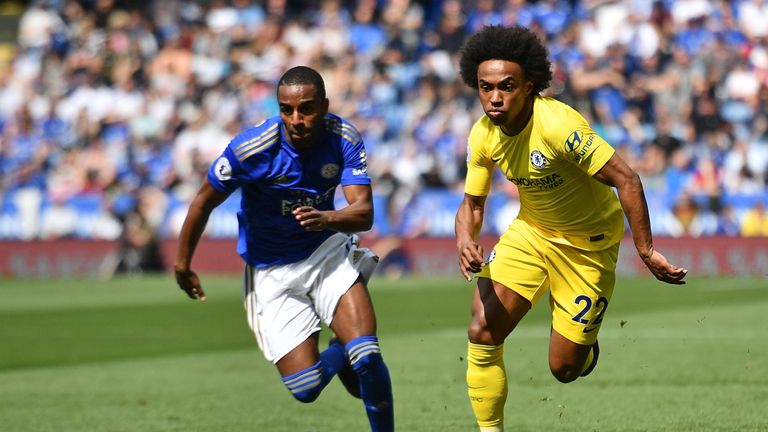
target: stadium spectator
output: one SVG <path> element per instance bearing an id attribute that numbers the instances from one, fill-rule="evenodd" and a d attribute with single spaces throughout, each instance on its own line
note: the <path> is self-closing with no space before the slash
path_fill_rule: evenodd
<path id="1" fill-rule="evenodd" d="M 2 168 L 5 175 L 3 179 L 8 183 L 3 186 L 11 189 L 15 189 L 31 187 L 41 189 L 45 187 L 44 173 L 50 152 L 49 146 L 40 130 L 35 124 L 29 109 L 25 107 L 21 109 L 17 116 L 5 126 L 3 136 Z"/>
<path id="2" fill-rule="evenodd" d="M 46 1 L 38 0 L 31 2 L 31 7 L 24 12 L 20 18 L 18 40 L 21 46 L 25 48 L 38 49 L 42 50 L 50 47 L 56 37 L 58 37 L 64 30 L 64 24 L 61 18 L 56 11 L 50 9 Z"/>
<path id="3" fill-rule="evenodd" d="M 762 202 L 756 202 L 753 207 L 744 214 L 741 226 L 741 235 L 745 237 L 761 237 L 768 236 L 768 216 L 766 213 L 765 204 Z"/>
<path id="4" fill-rule="evenodd" d="M 661 222 L 656 225 L 660 231 L 671 237 L 698 237 L 710 235 L 714 235 L 718 229 L 718 221 L 717 216 L 701 206 L 690 194 L 685 194 L 677 200 L 670 211 L 665 213 L 662 217 Z M 724 225 L 724 229 L 730 228 Z"/>
<path id="5" fill-rule="evenodd" d="M 752 40 L 768 36 L 768 29 L 765 24 L 768 20 L 768 3 L 764 0 L 744 0 L 737 3 L 737 13 L 740 26 L 743 32 Z"/>
<path id="6" fill-rule="evenodd" d="M 717 228 L 715 234 L 721 236 L 735 237 L 740 235 L 740 225 L 738 217 L 732 205 L 726 205 L 721 208 L 719 212 L 717 212 L 718 216 L 717 221 Z"/>
<path id="7" fill-rule="evenodd" d="M 350 25 L 349 34 L 350 43 L 355 52 L 357 57 L 362 61 L 366 59 L 373 59 L 383 51 L 387 40 L 387 36 L 385 30 L 379 22 L 375 20 L 376 16 L 376 0 L 361 0 L 356 3 L 353 15 L 353 23 Z"/>
<path id="8" fill-rule="evenodd" d="M 114 274 L 128 274 L 132 275 L 163 271 L 165 266 L 161 252 L 158 236 L 158 232 L 140 212 L 133 210 L 124 215 L 122 233 L 116 259 L 117 263 Z"/>

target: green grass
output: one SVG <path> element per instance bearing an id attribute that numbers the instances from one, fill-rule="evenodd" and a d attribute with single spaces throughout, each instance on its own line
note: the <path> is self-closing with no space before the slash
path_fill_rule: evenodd
<path id="1" fill-rule="evenodd" d="M 263 359 L 247 327 L 240 302 L 239 278 L 202 275 L 210 300 L 203 304 L 190 301 L 176 288 L 170 276 L 110 280 L 0 280 L 0 431 L 365 431 L 368 425 L 360 402 L 348 396 L 338 382 L 331 383 L 317 402 L 307 405 L 296 403 L 283 387 L 273 366 Z M 600 334 L 601 362 L 590 377 L 565 386 L 556 382 L 549 372 L 546 357 L 549 323 L 547 302 L 538 305 L 507 340 L 505 357 L 510 390 L 506 411 L 508 431 L 765 431 L 768 427 L 764 411 L 768 403 L 768 279 L 691 279 L 686 286 L 670 286 L 648 279 L 620 279 Z M 473 285 L 456 279 L 374 280 L 370 288 L 376 304 L 382 348 L 392 376 L 396 403 L 398 431 L 475 431 L 464 382 L 466 341 L 465 330 Z"/>

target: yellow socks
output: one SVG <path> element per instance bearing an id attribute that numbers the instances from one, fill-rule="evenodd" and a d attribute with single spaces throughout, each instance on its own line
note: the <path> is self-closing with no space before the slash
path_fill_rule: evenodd
<path id="1" fill-rule="evenodd" d="M 503 424 L 504 406 L 507 396 L 508 387 L 503 358 L 503 345 L 495 346 L 476 344 L 468 342 L 468 351 L 467 382 L 470 401 L 481 432 L 503 431 Z"/>
<path id="2" fill-rule="evenodd" d="M 503 425 L 496 425 L 498 426 L 486 427 L 480 427 L 479 430 L 481 432 L 503 432 Z"/>

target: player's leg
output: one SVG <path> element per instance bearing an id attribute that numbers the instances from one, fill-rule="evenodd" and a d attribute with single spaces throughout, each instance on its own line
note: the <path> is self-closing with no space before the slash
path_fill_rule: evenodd
<path id="1" fill-rule="evenodd" d="M 376 319 L 372 303 L 367 289 L 366 282 L 375 268 L 378 258 L 368 250 L 357 247 L 357 237 L 336 234 L 323 243 L 308 261 L 316 263 L 316 269 L 322 269 L 312 273 L 322 275 L 321 279 L 310 294 L 314 302 L 315 311 L 334 332 L 344 346 L 350 363 L 360 382 L 360 391 L 372 431 L 394 431 L 393 404 L 390 376 L 387 367 L 383 360 L 376 334 Z"/>
<path id="2" fill-rule="evenodd" d="M 333 346 L 320 353 L 318 349 L 318 336 L 320 329 L 320 317 L 316 314 L 311 300 L 305 293 L 309 289 L 303 286 L 302 269 L 306 267 L 301 263 L 284 266 L 275 266 L 265 269 L 255 269 L 247 265 L 244 277 L 244 304 L 249 325 L 266 359 L 274 363 L 282 377 L 282 381 L 297 400 L 307 403 L 315 400 L 323 389 L 340 368 L 347 364 L 343 347 Z"/>
<path id="3" fill-rule="evenodd" d="M 315 333 L 277 361 L 276 366 L 281 375 L 283 382 L 292 394 L 298 401 L 306 403 L 314 402 L 328 383 L 347 362 L 345 353 L 342 347 L 337 344 L 329 346 L 323 353 L 318 352 L 318 333 Z"/>
<path id="4" fill-rule="evenodd" d="M 345 349 L 352 367 L 359 380 L 360 391 L 372 431 L 394 431 L 393 398 L 389 371 L 383 359 L 376 334 L 376 319 L 374 309 L 364 280 L 361 275 L 346 293 L 340 298 L 330 326 L 340 341 L 345 344 Z"/>
<path id="5" fill-rule="evenodd" d="M 354 397 L 360 399 L 362 398 L 360 392 L 360 381 L 352 366 L 347 359 L 344 366 L 337 372 L 337 376 L 342 383 L 348 393 Z M 342 351 L 346 354 L 346 350 L 343 344 L 334 334 L 329 341 L 329 346 L 336 345 L 340 347 Z"/>
<path id="6" fill-rule="evenodd" d="M 597 337 L 612 295 L 615 279 L 615 266 L 618 254 L 618 245 L 599 251 L 586 251 L 560 245 L 552 245 L 547 254 L 552 270 L 550 303 L 553 315 L 553 327 L 550 338 L 549 357 L 550 370 L 557 380 L 564 383 L 572 382 L 581 376 L 587 376 L 594 370 L 600 353 Z"/>
<path id="7" fill-rule="evenodd" d="M 479 278 L 472 305 L 472 317 L 468 332 L 468 350 L 467 385 L 472 408 L 481 431 L 500 431 L 503 427 L 504 410 L 507 394 L 507 380 L 503 356 L 503 342 L 531 307 L 531 302 L 502 284 L 486 278 Z"/>
<path id="8" fill-rule="evenodd" d="M 496 431 L 503 430 L 504 409 L 507 393 L 507 381 L 503 357 L 503 343 L 507 336 L 549 287 L 546 269 L 541 253 L 540 239 L 525 222 L 517 218 L 502 236 L 490 254 L 486 264 L 478 274 L 478 284 L 473 301 L 472 320 L 469 329 L 469 348 L 467 370 L 468 391 L 474 412 L 481 430 Z"/>
<path id="9" fill-rule="evenodd" d="M 598 348 L 596 339 L 591 345 L 578 344 L 570 340 L 556 331 L 552 330 L 550 339 L 549 354 L 549 363 L 550 369 L 554 377 L 559 381 L 563 383 L 568 383 L 574 381 L 579 377 L 589 375 L 596 365 L 597 361 Z"/>

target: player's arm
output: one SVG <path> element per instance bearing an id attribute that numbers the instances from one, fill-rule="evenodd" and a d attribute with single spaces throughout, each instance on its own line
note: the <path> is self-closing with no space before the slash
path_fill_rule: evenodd
<path id="1" fill-rule="evenodd" d="M 662 281 L 673 284 L 685 284 L 684 278 L 687 273 L 687 269 L 674 266 L 660 253 L 654 249 L 647 204 L 639 175 L 626 164 L 615 152 L 608 161 L 593 177 L 605 184 L 617 188 L 618 197 L 626 215 L 632 233 L 634 245 L 643 261 L 656 278 Z"/>
<path id="2" fill-rule="evenodd" d="M 369 230 L 373 224 L 373 207 L 371 186 L 366 184 L 343 185 L 342 190 L 348 203 L 348 207 L 338 210 L 321 211 L 311 207 L 300 207 L 294 210 L 294 216 L 301 226 L 310 231 L 320 231 L 326 229 L 330 229 L 346 233 L 361 232 Z"/>
<path id="3" fill-rule="evenodd" d="M 191 263 L 194 252 L 204 230 L 211 212 L 224 201 L 230 194 L 216 190 L 206 178 L 191 204 L 181 229 L 179 237 L 177 256 L 174 268 L 176 281 L 181 289 L 192 299 L 206 300 L 206 296 L 201 286 L 199 278 L 196 273 L 191 270 Z"/>
<path id="4" fill-rule="evenodd" d="M 476 241 L 482 226 L 486 197 L 467 194 L 465 193 L 464 198 L 456 214 L 455 221 L 455 230 L 456 242 L 459 258 L 459 267 L 463 275 L 468 281 L 472 279 L 471 273 L 475 273 L 481 270 L 483 263 L 483 249 Z"/>

